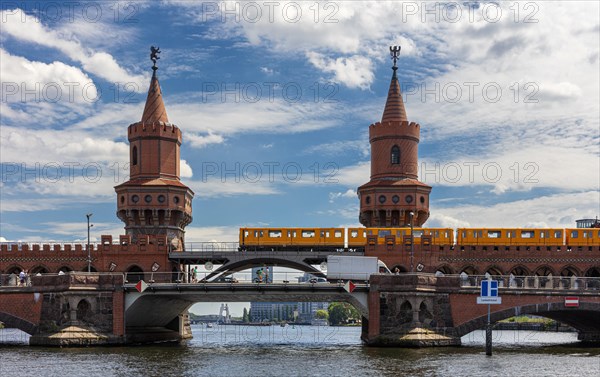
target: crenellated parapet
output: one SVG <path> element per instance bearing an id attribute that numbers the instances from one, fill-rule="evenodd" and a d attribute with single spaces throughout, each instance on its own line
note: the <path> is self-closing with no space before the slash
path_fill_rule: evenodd
<path id="1" fill-rule="evenodd" d="M 397 139 L 411 139 L 414 141 L 419 142 L 420 138 L 420 126 L 417 122 L 401 121 L 391 121 L 387 122 L 377 122 L 369 126 L 369 138 L 371 142 L 381 139 L 390 138 L 390 136 Z"/>
<path id="2" fill-rule="evenodd" d="M 168 259 L 168 253 L 172 250 L 166 235 L 140 235 L 135 240 L 129 235 L 122 235 L 115 239 L 109 235 L 102 235 L 99 243 L 91 243 L 89 252 L 91 259 L 91 266 L 93 271 L 113 272 L 128 272 L 133 268 L 146 272 L 152 271 L 153 266 L 159 271 L 165 272 L 173 270 L 172 264 Z M 0 275 L 6 277 L 11 274 L 17 275 L 22 270 L 27 270 L 30 276 L 38 273 L 54 273 L 72 271 L 87 271 L 88 261 L 88 254 L 87 243 L 42 243 L 12 242 L 0 244 Z"/>
<path id="3" fill-rule="evenodd" d="M 167 122 L 155 121 L 150 123 L 144 122 L 138 122 L 131 124 L 128 128 L 128 138 L 130 142 L 142 138 L 155 138 L 157 137 L 175 140 L 181 145 L 182 139 L 182 131 L 175 125 Z"/>

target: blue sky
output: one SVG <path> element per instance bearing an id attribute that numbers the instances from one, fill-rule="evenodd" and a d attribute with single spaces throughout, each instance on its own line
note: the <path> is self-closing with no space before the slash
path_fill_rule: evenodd
<path id="1" fill-rule="evenodd" d="M 6 240 L 44 240 L 73 241 L 86 239 L 85 213 L 94 212 L 92 237 L 123 234 L 123 224 L 115 217 L 116 201 L 113 187 L 126 179 L 128 154 L 126 126 L 140 120 L 150 76 L 149 46 L 160 46 L 159 75 L 169 119 L 183 130 L 182 180 L 195 191 L 193 223 L 188 227 L 187 241 L 235 240 L 239 226 L 358 226 L 357 187 L 369 180 L 368 125 L 380 120 L 391 75 L 388 45 L 402 45 L 399 70 L 409 120 L 421 123 L 420 179 L 432 185 L 430 226 L 574 226 L 574 219 L 600 215 L 600 11 L 596 2 L 449 3 L 393 2 L 114 2 L 62 2 L 3 5 L 0 56 L 2 99 L 0 103 L 1 179 L 0 237 Z"/>

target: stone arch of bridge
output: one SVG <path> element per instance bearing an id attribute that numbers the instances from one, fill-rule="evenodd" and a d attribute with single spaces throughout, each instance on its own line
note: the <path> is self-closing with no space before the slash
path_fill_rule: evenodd
<path id="1" fill-rule="evenodd" d="M 7 313 L 0 311 L 0 322 L 4 323 L 6 328 L 15 328 L 20 330 L 30 335 L 32 335 L 36 333 L 38 325 Z"/>
<path id="2" fill-rule="evenodd" d="M 168 328 L 180 315 L 185 313 L 194 303 L 219 302 L 234 302 L 261 301 L 272 302 L 333 301 L 349 303 L 359 311 L 363 317 L 369 318 L 366 293 L 361 294 L 365 296 L 361 303 L 360 294 L 343 292 L 330 293 L 322 295 L 316 294 L 309 296 L 311 293 L 304 292 L 295 294 L 291 292 L 278 295 L 270 295 L 260 291 L 253 292 L 255 293 L 243 292 L 236 294 L 230 292 L 214 295 L 203 292 L 196 292 L 171 294 L 137 293 L 128 293 L 126 300 L 125 317 L 128 330 L 134 329 L 153 328 L 161 327 Z"/>
<path id="3" fill-rule="evenodd" d="M 563 301 L 555 303 L 522 305 L 509 308 L 499 311 L 491 313 L 490 320 L 493 323 L 518 315 L 535 315 L 555 320 L 566 324 L 576 329 L 581 333 L 600 333 L 600 323 L 597 319 L 600 314 L 600 303 L 579 302 L 579 308 L 565 308 Z M 457 337 L 461 337 L 475 330 L 486 328 L 487 320 L 487 315 L 483 315 L 472 319 L 455 328 Z"/>

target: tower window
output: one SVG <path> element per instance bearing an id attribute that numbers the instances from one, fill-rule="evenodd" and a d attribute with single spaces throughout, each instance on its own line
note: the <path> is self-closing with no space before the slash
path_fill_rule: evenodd
<path id="1" fill-rule="evenodd" d="M 398 146 L 396 145 L 394 145 L 391 150 L 391 164 L 399 164 L 400 162 L 400 150 Z"/>
<path id="2" fill-rule="evenodd" d="M 137 146 L 133 146 L 132 151 L 132 165 L 137 165 L 138 156 L 137 155 Z"/>

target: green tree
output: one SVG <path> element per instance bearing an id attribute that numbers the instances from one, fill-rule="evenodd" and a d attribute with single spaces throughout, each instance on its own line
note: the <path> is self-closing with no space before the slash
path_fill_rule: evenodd
<path id="1" fill-rule="evenodd" d="M 360 320 L 360 313 L 351 305 L 347 303 L 334 302 L 329 305 L 328 309 L 329 319 L 329 323 L 332 325 L 340 325 L 345 324 L 349 322 L 349 320 Z"/>
<path id="2" fill-rule="evenodd" d="M 319 319 L 323 319 L 327 320 L 329 317 L 329 312 L 326 310 L 320 309 L 322 310 L 317 310 L 315 314 L 315 318 Z"/>

